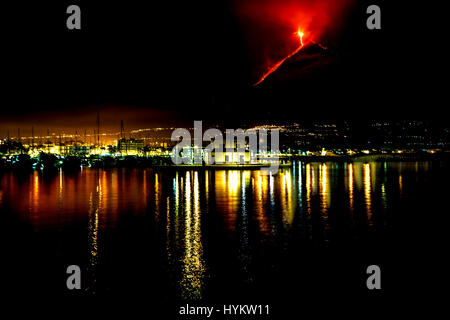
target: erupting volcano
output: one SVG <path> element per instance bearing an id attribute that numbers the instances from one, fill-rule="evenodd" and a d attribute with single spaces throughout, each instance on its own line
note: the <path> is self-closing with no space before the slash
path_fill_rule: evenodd
<path id="1" fill-rule="evenodd" d="M 351 11 L 356 1 L 351 0 L 247 0 L 236 2 L 237 11 L 245 32 L 246 47 L 249 59 L 253 65 L 250 77 L 254 87 L 259 85 L 263 82 L 273 73 L 278 74 L 282 70 L 282 78 L 286 73 L 297 74 L 301 77 L 306 76 L 311 69 L 319 64 L 324 65 L 330 61 L 317 61 L 323 56 L 328 56 L 337 49 L 342 33 L 346 30 L 348 21 L 347 16 Z M 294 68 L 285 68 L 291 60 Z M 323 46 L 320 42 L 326 43 L 327 47 Z M 314 62 L 314 66 L 305 64 Z M 294 39 L 291 37 L 294 32 Z"/>
<path id="2" fill-rule="evenodd" d="M 294 51 L 277 63 L 272 67 L 261 77 L 259 81 L 254 84 L 253 86 L 257 86 L 258 85 L 265 80 L 267 76 L 268 76 L 275 71 L 288 59 L 299 52 L 304 46 L 303 39 L 304 34 L 300 29 L 295 33 L 299 38 L 300 45 Z"/>

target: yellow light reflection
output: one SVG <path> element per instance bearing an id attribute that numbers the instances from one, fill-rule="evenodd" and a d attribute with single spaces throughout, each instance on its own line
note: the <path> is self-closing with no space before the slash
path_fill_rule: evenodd
<path id="1" fill-rule="evenodd" d="M 299 169 L 298 182 L 298 198 L 301 204 L 302 200 L 302 162 L 299 162 L 298 165 Z"/>
<path id="2" fill-rule="evenodd" d="M 172 253 L 170 243 L 171 222 L 170 213 L 170 197 L 168 196 L 166 200 L 166 209 L 167 207 L 166 216 L 166 250 L 169 263 L 170 265 L 172 261 Z"/>
<path id="3" fill-rule="evenodd" d="M 350 210 L 353 211 L 354 211 L 354 174 L 353 163 L 349 163 L 351 164 L 348 164 L 348 186 L 349 198 L 349 202 Z"/>
<path id="4" fill-rule="evenodd" d="M 373 225 L 372 216 L 372 197 L 371 176 L 371 168 L 369 164 L 365 163 L 363 166 L 363 173 L 364 179 L 363 177 L 364 192 L 366 208 L 368 220 L 370 226 Z"/>
<path id="5" fill-rule="evenodd" d="M 102 171 L 102 175 L 99 181 L 101 188 L 101 192 L 102 200 L 101 198 L 102 206 L 108 213 L 110 196 L 110 191 L 108 182 L 110 181 L 107 171 L 103 170 Z"/>
<path id="6" fill-rule="evenodd" d="M 88 275 L 88 283 L 86 291 L 92 294 L 96 293 L 97 272 L 98 258 L 98 243 L 99 221 L 99 213 L 102 207 L 103 192 L 102 187 L 102 179 L 99 174 L 95 191 L 90 193 L 89 206 L 89 210 L 88 214 L 89 218 L 88 227 L 88 240 L 89 252 Z"/>
<path id="7" fill-rule="evenodd" d="M 285 172 L 280 172 L 279 177 L 280 175 L 281 193 L 281 204 L 283 217 L 283 221 L 285 225 L 288 229 L 292 224 L 294 217 L 295 209 L 292 197 L 292 179 L 290 170 L 283 171 Z"/>
<path id="8" fill-rule="evenodd" d="M 327 165 L 324 163 L 320 165 L 319 170 L 319 186 L 320 202 L 322 217 L 323 218 L 325 223 L 325 227 L 327 228 L 329 227 L 328 222 L 328 211 L 329 205 L 328 200 L 329 202 L 328 191 L 328 176 Z"/>
<path id="9" fill-rule="evenodd" d="M 209 212 L 209 184 L 210 172 L 207 170 L 205 170 L 205 198 L 206 212 Z"/>
<path id="10" fill-rule="evenodd" d="M 246 188 L 249 186 L 251 178 L 251 172 L 249 171 L 244 171 L 243 174 L 243 181 L 240 183 L 242 183 L 242 187 L 244 190 L 244 186 Z"/>
<path id="11" fill-rule="evenodd" d="M 240 195 L 241 171 L 237 170 L 226 171 L 215 171 L 215 183 L 216 205 L 220 212 L 223 213 L 224 223 L 225 227 L 230 231 L 235 231 L 236 222 L 239 212 L 239 208 L 241 200 Z"/>
<path id="12" fill-rule="evenodd" d="M 237 171 L 228 171 L 228 190 L 231 195 L 235 195 L 237 192 L 239 185 L 240 180 L 239 177 L 239 172 Z"/>
<path id="13" fill-rule="evenodd" d="M 315 176 L 316 165 L 311 165 L 311 176 L 312 190 L 313 194 L 317 194 L 317 180 Z"/>
<path id="14" fill-rule="evenodd" d="M 306 196 L 307 212 L 310 216 L 311 212 L 311 197 L 312 183 L 311 172 L 312 168 L 310 164 L 308 162 L 306 165 Z"/>
<path id="15" fill-rule="evenodd" d="M 265 235 L 269 234 L 269 225 L 268 218 L 266 214 L 267 194 L 268 189 L 268 185 L 269 185 L 267 181 L 268 177 L 267 175 L 261 175 L 260 171 L 254 171 L 253 174 L 254 175 L 252 181 L 253 181 L 252 192 L 253 192 L 255 216 L 258 223 L 260 233 L 265 234 Z"/>
<path id="16" fill-rule="evenodd" d="M 180 283 L 182 290 L 182 297 L 185 299 L 192 299 L 196 300 L 202 298 L 203 286 L 205 267 L 203 259 L 203 249 L 201 235 L 200 206 L 199 191 L 198 173 L 194 171 L 193 192 L 193 212 L 191 208 L 192 204 L 191 193 L 191 181 L 190 174 L 188 171 L 186 174 L 185 199 L 185 227 L 184 244 L 185 250 L 182 262 L 182 278 Z"/>
<path id="17" fill-rule="evenodd" d="M 155 173 L 154 191 L 155 209 L 155 217 L 156 221 L 159 221 L 160 219 L 160 209 L 161 195 L 160 186 L 159 177 L 158 173 Z"/>
<path id="18" fill-rule="evenodd" d="M 36 229 L 38 225 L 37 223 L 40 203 L 39 198 L 40 197 L 39 188 L 39 175 L 37 171 L 34 171 L 32 176 L 31 177 L 32 184 L 31 185 L 31 189 L 29 193 L 29 205 L 28 212 L 30 213 L 30 217 L 33 225 Z"/>
<path id="19" fill-rule="evenodd" d="M 387 203 L 386 188 L 385 183 L 382 183 L 381 188 L 381 196 L 384 209 L 387 209 Z"/>
<path id="20" fill-rule="evenodd" d="M 178 172 L 176 172 L 174 180 L 174 188 L 175 206 L 175 215 L 178 215 L 179 201 L 179 181 Z"/>

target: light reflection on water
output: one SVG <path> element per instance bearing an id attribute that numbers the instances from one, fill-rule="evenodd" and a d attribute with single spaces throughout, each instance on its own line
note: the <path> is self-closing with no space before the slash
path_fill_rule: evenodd
<path id="1" fill-rule="evenodd" d="M 369 225 L 373 226 L 372 215 L 372 194 L 371 179 L 371 175 L 370 173 L 371 169 L 370 164 L 367 163 L 363 165 L 364 179 L 363 184 L 364 182 L 364 193 L 366 208 L 367 217 L 369 222 Z"/>
<path id="2" fill-rule="evenodd" d="M 88 253 L 87 270 L 89 275 L 88 292 L 96 293 L 98 266 L 102 258 L 102 230 L 115 230 L 121 223 L 120 218 L 150 216 L 162 229 L 162 247 L 166 255 L 168 270 L 178 287 L 180 296 L 185 299 L 202 299 L 210 273 L 205 248 L 212 226 L 205 224 L 205 214 L 219 221 L 223 241 L 236 240 L 236 255 L 240 274 L 245 282 L 253 281 L 252 265 L 254 244 L 269 245 L 287 234 L 302 232 L 302 239 L 312 239 L 312 229 L 325 244 L 333 239 L 330 232 L 338 228 L 331 219 L 332 215 L 349 215 L 352 228 L 358 228 L 358 223 L 365 220 L 366 228 L 377 230 L 376 216 L 381 208 L 385 211 L 390 207 L 393 190 L 398 190 L 399 198 L 406 193 L 405 175 L 412 173 L 416 175 L 428 169 L 428 163 L 415 163 L 409 166 L 398 163 L 306 163 L 296 162 L 292 168 L 283 169 L 275 176 L 261 175 L 259 171 L 239 170 L 156 172 L 151 169 L 117 169 L 105 170 L 87 169 L 71 174 L 59 171 L 52 176 L 46 176 L 36 171 L 25 177 L 17 176 L 11 172 L 0 174 L 0 209 L 8 208 L 23 222 L 31 225 L 35 231 L 56 230 L 63 232 L 75 223 L 82 224 L 87 231 Z M 366 219 L 353 219 L 356 214 Z M 313 221 L 319 221 L 319 226 L 313 225 Z M 310 216 L 319 216 L 316 220 Z M 149 227 L 149 232 L 156 231 Z"/>
<path id="3" fill-rule="evenodd" d="M 104 172 L 102 176 L 98 175 L 98 183 L 94 191 L 91 191 L 89 197 L 88 228 L 89 260 L 87 267 L 88 271 L 88 277 L 89 277 L 87 286 L 86 291 L 92 294 L 96 294 L 96 283 L 97 277 L 96 277 L 98 261 L 98 248 L 99 226 L 99 214 L 102 209 L 102 201 L 104 197 L 103 190 L 105 187 L 105 177 Z M 108 191 L 105 189 L 105 196 L 108 196 Z"/>
<path id="4" fill-rule="evenodd" d="M 348 182 L 347 182 L 349 198 L 349 207 L 352 213 L 354 209 L 354 178 L 353 167 L 353 163 L 350 163 L 347 165 L 348 169 Z"/>
<path id="5" fill-rule="evenodd" d="M 198 299 L 202 297 L 203 283 L 205 268 L 203 258 L 203 248 L 201 231 L 200 218 L 199 182 L 198 176 L 198 172 L 193 172 L 193 179 L 189 171 L 187 171 L 185 181 L 185 206 L 184 229 L 184 253 L 182 261 L 182 274 L 180 283 L 182 292 L 181 293 L 182 298 L 189 299 Z"/>

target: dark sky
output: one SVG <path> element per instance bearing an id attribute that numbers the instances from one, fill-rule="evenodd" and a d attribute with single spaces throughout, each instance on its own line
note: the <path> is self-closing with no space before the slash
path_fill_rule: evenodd
<path id="1" fill-rule="evenodd" d="M 2 49 L 2 89 L 0 119 L 0 136 L 6 129 L 19 125 L 54 126 L 77 126 L 76 121 L 95 125 L 95 112 L 100 109 L 103 119 L 112 119 L 104 125 L 114 126 L 123 118 L 133 127 L 196 119 L 277 119 L 315 118 L 426 118 L 441 117 L 439 98 L 444 85 L 434 74 L 448 66 L 438 28 L 442 9 L 408 2 L 394 4 L 390 1 L 265 0 L 130 1 L 78 1 L 20 1 L 2 5 L 1 29 Z M 333 62 L 309 77 L 286 82 L 268 81 L 256 89 L 251 86 L 266 65 L 292 50 L 295 19 L 304 19 L 311 16 L 308 26 L 311 36 L 333 49 Z M 374 3 L 382 7 L 382 30 L 372 31 L 365 29 L 366 7 Z M 82 11 L 82 31 L 66 30 L 66 7 L 71 4 L 79 4 Z"/>

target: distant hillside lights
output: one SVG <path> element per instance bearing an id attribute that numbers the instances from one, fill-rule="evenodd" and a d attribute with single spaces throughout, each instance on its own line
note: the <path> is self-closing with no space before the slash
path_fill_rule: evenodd
<path id="1" fill-rule="evenodd" d="M 172 160 L 175 165 L 200 165 L 204 164 L 209 165 L 265 165 L 261 167 L 262 174 L 276 174 L 279 167 L 279 157 L 280 153 L 279 142 L 279 129 L 269 130 L 261 129 L 259 130 L 249 129 L 245 131 L 242 129 L 227 129 L 225 132 L 225 141 L 222 133 L 219 129 L 213 128 L 206 130 L 203 135 L 202 125 L 202 121 L 194 121 L 194 140 L 192 145 L 191 133 L 186 129 L 179 128 L 173 131 L 171 141 L 181 141 L 172 149 Z M 203 142 L 212 142 L 204 148 L 203 147 Z M 270 150 L 268 147 L 268 141 L 270 137 Z"/>

